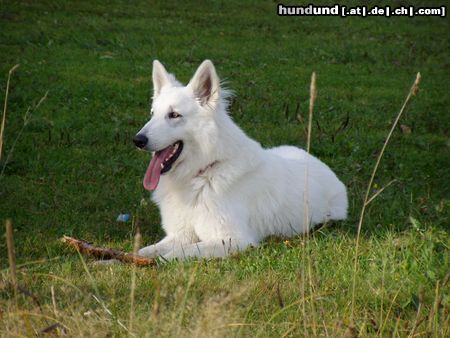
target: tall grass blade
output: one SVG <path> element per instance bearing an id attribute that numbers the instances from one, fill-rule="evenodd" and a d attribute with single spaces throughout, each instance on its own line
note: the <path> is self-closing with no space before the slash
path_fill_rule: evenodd
<path id="1" fill-rule="evenodd" d="M 373 182 L 383 155 L 393 133 L 404 111 L 406 106 L 410 100 L 412 96 L 416 95 L 421 77 L 420 72 L 416 74 L 416 78 L 403 104 L 392 125 L 391 129 L 388 134 L 381 150 L 378 156 L 368 184 L 363 203 L 358 224 L 355 251 L 353 274 L 352 290 L 351 309 L 351 319 L 354 324 L 355 298 L 356 284 L 358 264 L 360 235 L 366 207 L 371 199 L 369 197 Z"/>
<path id="2" fill-rule="evenodd" d="M 0 161 L 2 157 L 2 152 L 4 135 L 4 131 L 6 120 L 6 115 L 8 99 L 10 80 L 12 74 L 19 66 L 19 64 L 17 64 L 14 66 L 9 70 L 7 82 L 5 93 L 4 109 L 3 110 L 2 120 L 0 130 Z"/>

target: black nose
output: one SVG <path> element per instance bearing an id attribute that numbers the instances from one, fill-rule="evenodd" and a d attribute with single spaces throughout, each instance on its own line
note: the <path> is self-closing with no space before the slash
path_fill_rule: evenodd
<path id="1" fill-rule="evenodd" d="M 142 149 L 143 148 L 147 145 L 148 141 L 148 139 L 145 135 L 139 134 L 137 134 L 133 139 L 133 141 L 136 146 L 137 147 Z"/>

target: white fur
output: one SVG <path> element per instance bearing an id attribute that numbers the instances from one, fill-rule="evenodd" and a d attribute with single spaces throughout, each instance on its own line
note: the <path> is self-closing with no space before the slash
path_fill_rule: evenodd
<path id="1" fill-rule="evenodd" d="M 212 62 L 206 59 L 201 65 L 187 86 L 182 86 L 172 75 L 168 74 L 161 63 L 154 61 L 153 68 L 154 97 L 152 106 L 153 116 L 140 132 L 150 139 L 146 150 L 157 151 L 181 139 L 184 144 L 183 151 L 168 173 L 162 175 L 158 186 L 151 197 L 160 208 L 163 228 L 167 236 L 159 242 L 141 249 L 138 254 L 151 257 L 161 255 L 167 259 L 195 257 L 223 257 L 235 251 L 258 245 L 268 235 L 292 236 L 307 232 L 311 226 L 331 220 L 341 220 L 346 218 L 348 205 L 346 188 L 329 167 L 303 150 L 292 146 L 282 146 L 270 149 L 263 149 L 260 144 L 248 137 L 232 120 L 227 112 L 227 99 L 230 93 L 222 88 Z M 181 118 L 169 119 L 167 114 L 172 111 L 182 114 Z"/>

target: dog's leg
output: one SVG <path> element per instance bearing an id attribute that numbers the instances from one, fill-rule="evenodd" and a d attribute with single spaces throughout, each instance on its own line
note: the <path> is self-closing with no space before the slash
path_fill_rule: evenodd
<path id="1" fill-rule="evenodd" d="M 178 246 L 172 250 L 161 256 L 168 260 L 177 258 L 180 259 L 185 259 L 193 257 L 213 258 L 214 257 L 225 257 L 234 252 L 245 250 L 248 246 L 257 246 L 257 243 L 252 241 L 227 238 L 229 239 L 219 239 L 199 242 L 183 246 Z"/>
<path id="2" fill-rule="evenodd" d="M 157 243 L 143 248 L 138 251 L 139 255 L 152 258 L 165 254 L 180 247 L 181 247 L 190 245 L 198 240 L 193 235 L 184 233 L 178 233 L 176 234 L 172 234 L 167 236 Z"/>

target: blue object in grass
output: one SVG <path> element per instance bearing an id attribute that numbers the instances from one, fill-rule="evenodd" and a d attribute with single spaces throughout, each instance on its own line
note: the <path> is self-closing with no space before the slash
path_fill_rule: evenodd
<path id="1" fill-rule="evenodd" d="M 130 214 L 119 214 L 116 221 L 119 222 L 128 222 L 130 219 Z"/>

